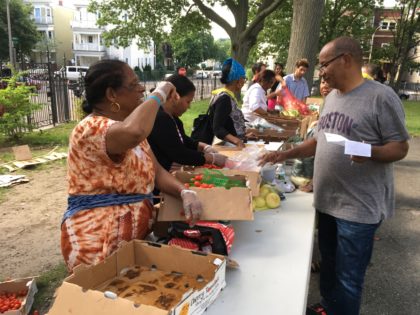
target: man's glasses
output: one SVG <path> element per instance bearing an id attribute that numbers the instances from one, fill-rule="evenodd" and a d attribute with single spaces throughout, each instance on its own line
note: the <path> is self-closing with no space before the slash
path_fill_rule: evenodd
<path id="1" fill-rule="evenodd" d="M 345 55 L 345 53 L 342 53 L 336 56 L 324 63 L 319 65 L 319 71 L 324 71 L 328 65 L 332 63 L 332 62 Z"/>

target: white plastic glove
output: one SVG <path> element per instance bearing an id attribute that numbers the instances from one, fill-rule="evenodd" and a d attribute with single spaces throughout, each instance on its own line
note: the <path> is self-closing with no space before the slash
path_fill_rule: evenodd
<path id="1" fill-rule="evenodd" d="M 175 87 L 172 83 L 166 81 L 162 81 L 158 83 L 156 88 L 154 89 L 153 93 L 155 93 L 159 94 L 159 95 L 162 100 L 162 104 L 164 104 L 166 102 L 167 98 L 170 94 L 172 91 L 176 92 L 176 88 Z"/>
<path id="2" fill-rule="evenodd" d="M 186 220 L 189 224 L 192 228 L 200 217 L 202 212 L 202 204 L 200 200 L 199 200 L 195 191 L 186 189 L 181 190 L 181 197 L 183 202 L 183 206 L 185 214 Z"/>
<path id="3" fill-rule="evenodd" d="M 220 167 L 224 167 L 227 159 L 228 157 L 224 155 L 217 153 L 210 153 L 212 157 L 212 164 L 213 164 Z"/>
<path id="4" fill-rule="evenodd" d="M 206 145 L 203 150 L 204 153 L 217 153 L 219 152 L 210 145 Z"/>

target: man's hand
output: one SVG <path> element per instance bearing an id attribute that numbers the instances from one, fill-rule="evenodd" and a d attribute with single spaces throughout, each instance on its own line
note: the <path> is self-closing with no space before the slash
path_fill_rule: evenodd
<path id="1" fill-rule="evenodd" d="M 259 158 L 259 165 L 262 166 L 269 162 L 273 163 L 273 164 L 282 162 L 287 159 L 286 155 L 283 151 L 279 151 L 277 152 L 271 152 L 264 155 Z"/>
<path id="2" fill-rule="evenodd" d="M 369 160 L 370 160 L 370 157 L 358 156 L 351 155 L 350 158 L 352 162 L 359 163 L 364 163 Z"/>
<path id="3" fill-rule="evenodd" d="M 202 204 L 200 200 L 199 200 L 195 191 L 186 189 L 181 190 L 181 199 L 182 197 L 184 211 L 187 223 L 189 223 L 190 227 L 193 227 L 197 221 L 200 217 L 202 212 Z"/>

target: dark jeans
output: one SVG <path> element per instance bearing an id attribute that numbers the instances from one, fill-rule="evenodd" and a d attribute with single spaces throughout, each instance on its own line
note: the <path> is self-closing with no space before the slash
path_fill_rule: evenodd
<path id="1" fill-rule="evenodd" d="M 318 239 L 321 258 L 320 281 L 320 291 L 323 299 L 322 304 L 327 309 L 328 315 L 355 315 L 359 314 L 364 278 L 367 267 L 371 258 L 373 248 L 374 234 L 380 223 L 376 224 L 366 224 L 358 223 L 336 218 L 332 216 L 318 212 L 319 217 L 318 230 Z"/>

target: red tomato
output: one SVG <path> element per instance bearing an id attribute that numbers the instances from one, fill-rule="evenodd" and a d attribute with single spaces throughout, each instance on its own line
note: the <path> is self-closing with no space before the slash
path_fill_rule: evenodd
<path id="1" fill-rule="evenodd" d="M 187 188 L 190 188 L 190 185 L 187 183 L 186 183 L 183 185 Z"/>
<path id="2" fill-rule="evenodd" d="M 209 184 L 204 183 L 203 184 L 202 183 L 200 187 L 203 188 L 209 188 L 208 185 Z"/>
<path id="3" fill-rule="evenodd" d="M 195 187 L 200 187 L 201 185 L 202 184 L 198 181 L 195 181 L 194 184 Z"/>
<path id="4" fill-rule="evenodd" d="M 211 188 L 215 187 L 214 184 L 209 184 L 209 188 Z"/>

